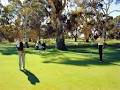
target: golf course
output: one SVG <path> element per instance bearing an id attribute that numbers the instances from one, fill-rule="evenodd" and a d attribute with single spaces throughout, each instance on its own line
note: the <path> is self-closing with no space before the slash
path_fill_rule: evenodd
<path id="1" fill-rule="evenodd" d="M 14 44 L 15 43 L 1 43 L 0 46 L 0 90 L 119 90 L 120 88 L 120 48 L 118 47 L 120 43 L 120 41 L 116 40 L 112 40 L 107 43 L 109 44 L 105 46 L 104 51 L 104 62 L 99 62 L 98 50 L 96 46 L 84 45 L 80 45 L 76 47 L 75 45 L 69 46 L 69 50 L 67 51 L 60 51 L 56 49 L 49 48 L 45 51 L 42 51 L 36 50 L 32 47 L 28 49 L 25 49 L 26 55 L 25 54 L 26 67 L 26 71 L 20 71 L 19 68 L 18 56 L 16 48 Z"/>

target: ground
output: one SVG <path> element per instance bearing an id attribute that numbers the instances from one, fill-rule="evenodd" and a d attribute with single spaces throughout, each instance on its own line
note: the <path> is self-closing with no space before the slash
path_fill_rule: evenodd
<path id="1" fill-rule="evenodd" d="M 120 41 L 114 40 L 108 42 L 108 45 L 105 46 L 104 53 L 104 63 L 100 63 L 99 60 L 97 46 L 95 45 L 92 46 L 92 44 L 87 45 L 79 44 L 79 46 L 76 45 L 70 46 L 68 51 L 61 51 L 51 48 L 47 49 L 44 53 L 44 51 L 40 51 L 35 50 L 32 48 L 26 49 L 26 71 L 23 72 L 19 70 L 18 65 L 18 57 L 16 49 L 14 44 L 2 43 L 0 45 L 0 90 L 120 90 L 120 49 L 119 45 Z"/>

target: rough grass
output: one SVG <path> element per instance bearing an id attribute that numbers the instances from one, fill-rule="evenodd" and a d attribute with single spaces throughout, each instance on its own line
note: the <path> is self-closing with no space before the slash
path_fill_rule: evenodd
<path id="1" fill-rule="evenodd" d="M 95 45 L 91 46 L 91 44 L 85 45 L 83 45 L 75 46 L 79 44 L 69 45 L 69 51 L 60 51 L 52 48 L 48 49 L 44 52 L 45 51 L 40 51 L 35 50 L 32 48 L 26 49 L 26 69 L 28 69 L 24 72 L 19 71 L 18 64 L 18 57 L 17 52 L 14 46 L 14 44 L 6 44 L 4 43 L 0 44 L 0 90 L 120 90 L 120 46 L 119 48 L 120 41 L 112 40 L 113 41 L 109 41 L 107 46 L 105 47 L 104 52 L 104 63 L 99 63 L 98 52 L 97 48 Z"/>

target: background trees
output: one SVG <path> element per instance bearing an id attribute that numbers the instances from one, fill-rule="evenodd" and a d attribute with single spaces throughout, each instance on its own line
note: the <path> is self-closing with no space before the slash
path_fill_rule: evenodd
<path id="1" fill-rule="evenodd" d="M 119 19 L 118 17 L 114 19 L 109 14 L 113 13 L 120 10 L 116 10 L 110 11 L 110 8 L 111 4 L 115 2 L 115 0 L 72 0 L 74 1 L 68 0 L 24 0 L 24 3 L 19 0 L 9 0 L 9 4 L 6 6 L 2 6 L 4 5 L 0 4 L 0 9 L 1 13 L 0 14 L 0 35 L 1 35 L 0 39 L 4 38 L 10 41 L 14 41 L 15 38 L 19 37 L 23 37 L 25 42 L 27 43 L 30 39 L 33 41 L 39 40 L 43 38 L 55 38 L 56 40 L 56 48 L 60 49 L 61 50 L 67 50 L 67 48 L 65 42 L 65 37 L 67 37 L 68 33 L 72 33 L 70 37 L 74 37 L 76 42 L 78 40 L 77 39 L 80 35 L 82 32 L 84 34 L 84 38 L 86 42 L 89 42 L 90 36 L 94 36 L 94 35 L 97 30 L 98 34 L 103 34 L 103 37 L 107 38 L 106 36 L 110 37 L 113 33 L 118 32 L 119 32 L 118 23 L 119 23 Z M 118 34 L 115 35 L 119 35 L 119 33 Z"/>

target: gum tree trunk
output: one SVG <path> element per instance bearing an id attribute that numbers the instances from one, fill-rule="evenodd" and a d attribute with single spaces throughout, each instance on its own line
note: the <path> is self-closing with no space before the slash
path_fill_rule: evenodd
<path id="1" fill-rule="evenodd" d="M 58 18 L 58 26 L 57 24 L 58 28 L 56 36 L 56 48 L 60 50 L 67 50 L 67 48 L 65 44 L 65 40 L 64 35 L 63 25 L 62 20 L 61 22 Z"/>

